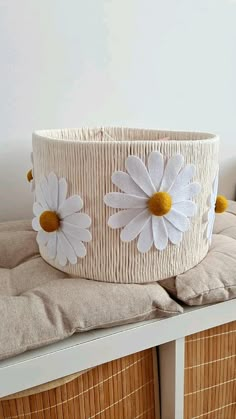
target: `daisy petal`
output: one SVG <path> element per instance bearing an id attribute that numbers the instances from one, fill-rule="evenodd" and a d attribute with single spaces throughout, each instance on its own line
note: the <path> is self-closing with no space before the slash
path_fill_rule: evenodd
<path id="1" fill-rule="evenodd" d="M 184 162 L 184 157 L 181 155 L 176 155 L 172 156 L 167 162 L 164 173 L 160 189 L 160 191 L 163 191 L 168 192 L 172 186 Z"/>
<path id="2" fill-rule="evenodd" d="M 144 164 L 141 159 L 136 156 L 131 155 L 133 156 L 129 156 L 126 160 L 126 168 L 129 174 L 136 184 L 149 196 L 150 196 L 156 192 L 155 188 L 150 177 L 148 172 Z"/>
<path id="3" fill-rule="evenodd" d="M 116 192 L 112 192 L 105 195 L 104 200 L 105 204 L 109 206 L 109 207 L 121 209 L 134 208 L 144 208 L 147 206 L 147 202 L 148 198 L 140 197 L 123 193 Z"/>
<path id="4" fill-rule="evenodd" d="M 183 232 L 187 231 L 189 229 L 190 225 L 189 219 L 185 216 L 179 212 L 174 209 L 170 209 L 172 210 L 164 216 L 174 227 Z"/>
<path id="5" fill-rule="evenodd" d="M 82 257 L 86 256 L 86 248 L 82 242 L 78 240 L 75 236 L 67 235 L 67 238 L 71 244 L 77 256 L 77 257 L 84 258 Z"/>
<path id="6" fill-rule="evenodd" d="M 38 217 L 34 217 L 36 218 L 33 218 L 32 223 L 32 228 L 36 231 L 38 231 L 42 229 L 39 222 L 39 218 Z"/>
<path id="7" fill-rule="evenodd" d="M 214 210 L 210 210 L 208 214 L 208 218 L 207 233 L 207 238 L 208 238 L 210 242 L 211 240 L 215 219 L 215 212 Z"/>
<path id="8" fill-rule="evenodd" d="M 72 246 L 68 240 L 65 235 L 62 231 L 58 231 L 57 236 L 58 234 L 58 240 L 65 256 L 67 257 L 68 261 L 72 264 L 76 264 L 77 262 L 77 257 L 74 250 Z"/>
<path id="9" fill-rule="evenodd" d="M 208 240 L 212 240 L 211 239 L 213 228 L 212 221 L 211 219 L 208 223 L 207 228 L 207 236 Z"/>
<path id="10" fill-rule="evenodd" d="M 169 239 L 171 243 L 176 245 L 177 244 L 181 242 L 182 238 L 182 232 L 174 227 L 166 218 L 165 221 L 165 225 L 167 230 L 168 236 Z"/>
<path id="11" fill-rule="evenodd" d="M 92 238 L 91 233 L 87 230 L 83 228 L 80 228 L 76 225 L 71 224 L 64 221 L 62 221 L 60 225 L 61 229 L 65 235 L 69 234 L 70 235 L 77 238 L 78 240 L 83 241 L 90 241 Z"/>
<path id="12" fill-rule="evenodd" d="M 64 221 L 67 223 L 75 225 L 80 228 L 86 228 L 90 227 L 91 223 L 91 219 L 87 214 L 83 213 L 75 213 L 73 214 L 68 216 L 64 218 Z"/>
<path id="13" fill-rule="evenodd" d="M 51 209 L 55 211 L 57 211 L 58 207 L 58 179 L 55 173 L 51 172 L 48 176 L 48 187 L 51 200 Z"/>
<path id="14" fill-rule="evenodd" d="M 38 203 L 42 206 L 44 210 L 48 210 L 49 208 L 44 196 L 40 187 L 40 185 L 36 185 L 36 199 Z"/>
<path id="15" fill-rule="evenodd" d="M 188 185 L 182 189 L 178 191 L 172 195 L 172 202 L 175 203 L 181 202 L 185 200 L 189 200 L 191 199 L 200 192 L 201 188 L 200 184 L 196 182 L 195 182 Z"/>
<path id="16" fill-rule="evenodd" d="M 138 250 L 142 253 L 149 251 L 153 244 L 153 238 L 152 223 L 152 219 L 150 218 L 148 222 L 145 225 L 139 236 L 137 246 Z"/>
<path id="17" fill-rule="evenodd" d="M 151 217 L 150 212 L 146 209 L 145 209 L 131 221 L 127 224 L 121 232 L 121 233 L 120 237 L 122 241 L 129 241 L 127 242 L 134 240 L 142 230 L 145 225 L 150 218 Z"/>
<path id="18" fill-rule="evenodd" d="M 57 238 L 57 252 L 56 257 L 59 264 L 59 265 L 64 266 L 65 266 L 67 262 L 67 258 L 64 252 L 64 250 L 61 243 L 61 240 L 59 240 L 59 235 Z"/>
<path id="19" fill-rule="evenodd" d="M 118 171 L 113 173 L 112 178 L 112 182 L 123 192 L 130 194 L 139 196 L 146 197 L 146 194 L 139 187 L 134 181 L 129 174 L 126 173 L 121 171 Z"/>
<path id="20" fill-rule="evenodd" d="M 163 176 L 164 166 L 164 162 L 163 155 L 160 153 L 156 151 L 157 152 L 151 152 L 148 159 L 148 168 L 151 179 L 153 184 L 157 191 L 159 190 L 160 184 Z"/>
<path id="21" fill-rule="evenodd" d="M 210 197 L 210 200 L 208 196 L 208 201 L 207 199 L 209 206 L 210 204 L 210 207 L 215 209 L 216 199 L 217 199 L 217 195 L 215 195 L 212 193 Z"/>
<path id="22" fill-rule="evenodd" d="M 57 248 L 57 234 L 55 231 L 54 233 L 50 233 L 48 234 L 50 238 L 49 239 L 47 245 L 47 254 L 49 259 L 54 259 L 56 258 Z"/>
<path id="23" fill-rule="evenodd" d="M 37 243 L 42 246 L 46 245 L 48 241 L 50 236 L 49 237 L 49 233 L 48 233 L 43 230 L 39 230 L 36 238 Z"/>
<path id="24" fill-rule="evenodd" d="M 152 228 L 153 234 L 154 244 L 157 250 L 164 250 L 166 247 L 168 243 L 168 238 L 167 231 L 163 217 L 153 216 L 152 217 Z"/>
<path id="25" fill-rule="evenodd" d="M 134 218 L 144 210 L 140 209 L 127 209 L 118 212 L 111 216 L 110 217 L 108 220 L 108 226 L 114 229 L 120 228 L 125 226 Z"/>
<path id="26" fill-rule="evenodd" d="M 33 205 L 33 212 L 35 216 L 40 216 L 43 211 L 44 213 L 44 210 L 42 206 L 37 202 L 36 201 Z"/>
<path id="27" fill-rule="evenodd" d="M 82 228 L 81 228 L 77 235 L 78 239 L 81 241 L 88 242 L 92 240 L 92 236 L 89 230 Z"/>
<path id="28" fill-rule="evenodd" d="M 58 208 L 60 208 L 63 204 L 66 199 L 67 193 L 67 183 L 65 178 L 60 178 L 58 188 Z"/>
<path id="29" fill-rule="evenodd" d="M 40 187 L 45 200 L 49 208 L 51 208 L 52 205 L 50 193 L 48 185 L 48 182 L 46 177 L 43 177 L 40 183 Z"/>
<path id="30" fill-rule="evenodd" d="M 173 193 L 178 192 L 179 189 L 181 189 L 188 184 L 192 179 L 195 174 L 196 169 L 194 165 L 192 164 L 187 164 L 180 172 L 172 186 L 169 191 L 169 192 Z"/>
<path id="31" fill-rule="evenodd" d="M 33 152 L 31 152 L 30 155 L 30 157 L 32 165 L 34 164 L 33 157 Z"/>
<path id="32" fill-rule="evenodd" d="M 213 195 L 215 198 L 216 200 L 218 188 L 219 174 L 219 166 L 218 166 L 214 180 L 213 185 Z"/>
<path id="33" fill-rule="evenodd" d="M 191 217 L 195 215 L 196 214 L 197 206 L 193 201 L 187 200 L 186 201 L 178 202 L 179 203 L 174 203 L 172 208 L 176 210 L 184 215 L 188 217 Z"/>
<path id="34" fill-rule="evenodd" d="M 74 195 L 65 200 L 61 207 L 59 209 L 59 214 L 62 219 L 66 217 L 67 216 L 71 215 L 76 212 L 80 211 L 80 210 L 83 206 L 83 202 L 79 195 Z"/>

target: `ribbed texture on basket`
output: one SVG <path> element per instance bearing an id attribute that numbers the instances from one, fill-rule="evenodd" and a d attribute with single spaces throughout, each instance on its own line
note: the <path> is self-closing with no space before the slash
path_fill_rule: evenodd
<path id="1" fill-rule="evenodd" d="M 207 211 L 207 198 L 211 192 L 213 179 L 216 173 L 218 161 L 218 138 L 211 134 L 128 129 L 127 128 L 92 129 L 43 131 L 33 134 L 34 172 L 36 183 L 44 176 L 53 171 L 60 177 L 65 177 L 69 184 L 69 194 L 79 194 L 84 202 L 83 211 L 92 217 L 91 231 L 92 235 L 92 241 L 86 245 L 87 249 L 87 256 L 75 265 L 68 264 L 63 268 L 55 262 L 48 259 L 44 248 L 40 248 L 41 255 L 47 262 L 61 270 L 76 276 L 108 282 L 138 283 L 155 281 L 179 274 L 191 268 L 201 261 L 208 251 L 208 243 L 204 236 L 203 214 Z M 169 243 L 165 251 L 158 251 L 152 246 L 151 250 L 143 255 L 137 251 L 137 240 L 127 243 L 120 241 L 120 230 L 113 230 L 107 226 L 108 217 L 116 211 L 109 208 L 105 205 L 103 200 L 106 193 L 119 190 L 112 184 L 111 177 L 113 172 L 118 170 L 125 171 L 125 159 L 132 154 L 138 156 L 146 163 L 149 153 L 155 150 L 160 151 L 166 159 L 178 153 L 182 154 L 185 159 L 185 164 L 192 163 L 196 165 L 196 175 L 194 180 L 201 184 L 202 190 L 195 200 L 198 205 L 198 214 L 191 219 L 191 229 L 187 232 L 179 246 L 175 246 Z M 170 137 L 169 141 L 160 141 L 165 137 Z"/>
<path id="2" fill-rule="evenodd" d="M 152 419 L 159 418 L 159 411 L 155 417 L 155 410 L 158 409 L 158 398 L 155 399 L 158 384 L 156 380 L 157 374 L 155 370 L 154 353 L 151 349 L 116 360 L 94 368 L 72 380 L 53 389 L 28 396 L 13 399 L 0 401 L 0 418 L 3 419 L 40 419 L 112 419 Z"/>
<path id="3" fill-rule="evenodd" d="M 192 335 L 186 338 L 185 345 L 185 410 L 184 419 L 195 419 L 199 418 L 206 419 L 236 419 L 236 321 L 225 325 L 213 328 L 203 332 Z"/>

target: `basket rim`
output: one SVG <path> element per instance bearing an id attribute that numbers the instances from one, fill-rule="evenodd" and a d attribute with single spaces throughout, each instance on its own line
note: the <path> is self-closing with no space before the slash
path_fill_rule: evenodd
<path id="1" fill-rule="evenodd" d="M 138 144 L 142 143 L 153 144 L 163 144 L 163 142 L 171 144 L 184 144 L 188 143 L 197 144 L 213 143 L 219 141 L 219 134 L 202 131 L 194 131 L 162 129 L 132 128 L 128 127 L 110 126 L 102 126 L 100 127 L 89 127 L 71 128 L 53 129 L 35 130 L 32 135 L 32 138 L 37 140 L 54 142 L 58 144 L 95 144 Z M 159 137 L 155 139 L 144 138 L 134 139 L 125 138 L 127 133 L 128 138 L 128 133 L 132 133 L 133 138 L 140 135 L 145 136 L 145 133 L 149 135 L 156 135 Z M 113 138 L 110 134 L 111 131 L 118 133 L 121 138 L 117 139 Z M 79 139 L 81 135 L 84 139 Z M 176 137 L 180 137 L 182 139 L 174 138 Z M 94 139 L 97 135 L 98 139 Z"/>
<path id="2" fill-rule="evenodd" d="M 68 375 L 36 386 L 20 391 L 16 393 L 10 394 L 1 398 L 0 397 L 0 402 L 7 400 L 11 400 L 20 398 L 24 397 L 28 397 L 33 395 L 52 390 L 61 386 L 69 383 L 87 372 L 93 368 L 89 368 L 79 372 Z"/>

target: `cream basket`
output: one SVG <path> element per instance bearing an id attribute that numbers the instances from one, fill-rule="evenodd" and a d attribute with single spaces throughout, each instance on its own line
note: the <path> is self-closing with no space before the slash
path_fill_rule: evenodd
<path id="1" fill-rule="evenodd" d="M 83 200 L 83 211 L 91 217 L 91 228 L 92 240 L 86 244 L 87 254 L 84 258 L 78 259 L 77 264 L 68 263 L 63 267 L 58 264 L 56 260 L 48 260 L 45 246 L 40 246 L 40 252 L 43 258 L 51 265 L 74 276 L 108 282 L 131 283 L 144 283 L 156 281 L 182 273 L 199 263 L 205 256 L 209 247 L 209 240 L 205 237 L 206 223 L 204 216 L 209 209 L 208 199 L 212 192 L 212 186 L 218 167 L 218 148 L 219 138 L 213 134 L 196 132 L 182 132 L 121 128 L 98 128 L 92 129 L 83 128 L 79 129 L 46 130 L 33 133 L 34 178 L 37 186 L 43 176 L 48 176 L 50 172 L 54 172 L 59 178 L 64 177 L 68 183 L 68 195 L 79 194 Z M 127 173 L 125 163 L 128 156 L 133 155 L 139 157 L 147 167 L 148 156 L 154 151 L 158 151 L 163 155 L 165 162 L 177 153 L 184 157 L 184 164 L 194 164 L 196 169 L 192 182 L 198 182 L 201 186 L 201 191 L 193 200 L 197 205 L 197 211 L 190 221 L 191 225 L 189 230 L 184 233 L 182 240 L 178 245 L 174 245 L 169 241 L 165 249 L 160 251 L 153 246 L 146 253 L 142 253 L 137 250 L 137 239 L 127 242 L 120 241 L 120 229 L 113 229 L 108 226 L 108 218 L 119 210 L 108 207 L 104 202 L 104 196 L 111 192 L 121 192 L 112 182 L 112 174 L 116 171 L 122 171 Z"/>

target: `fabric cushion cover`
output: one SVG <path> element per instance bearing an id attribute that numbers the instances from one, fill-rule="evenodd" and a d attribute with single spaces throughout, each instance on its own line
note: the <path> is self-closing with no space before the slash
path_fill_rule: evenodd
<path id="1" fill-rule="evenodd" d="M 66 274 L 53 268 L 44 261 L 39 254 L 35 238 L 37 234 L 31 230 L 30 222 L 19 222 L 0 223 L 0 359 L 6 358 L 33 348 L 39 347 L 65 338 L 76 332 L 81 332 L 97 328 L 101 328 L 130 323 L 148 319 L 168 317 L 183 312 L 182 307 L 169 297 L 168 293 L 157 283 L 143 284 L 120 284 L 101 282 L 77 278 L 71 278 Z"/>
<path id="2" fill-rule="evenodd" d="M 190 270 L 176 277 L 163 280 L 159 282 L 170 294 L 186 304 L 191 305 L 198 305 L 214 303 L 231 299 L 236 297 L 236 202 L 230 202 L 228 212 L 221 214 L 216 214 L 216 218 L 214 226 L 214 232 L 210 249 L 206 257 L 196 266 Z"/>

